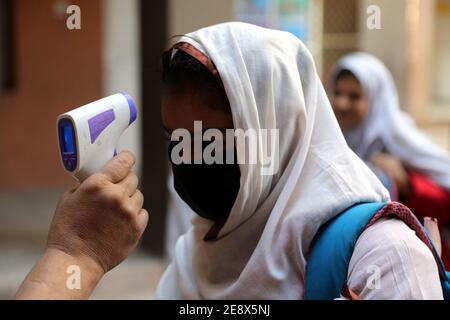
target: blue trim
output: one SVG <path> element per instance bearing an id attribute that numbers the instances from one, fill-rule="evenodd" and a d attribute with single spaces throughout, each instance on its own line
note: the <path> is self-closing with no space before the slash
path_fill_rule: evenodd
<path id="1" fill-rule="evenodd" d="M 67 118 L 61 118 L 58 123 L 58 133 L 60 152 L 61 158 L 64 166 L 68 171 L 72 172 L 76 169 L 77 165 L 77 144 L 74 126 L 71 120 Z"/>

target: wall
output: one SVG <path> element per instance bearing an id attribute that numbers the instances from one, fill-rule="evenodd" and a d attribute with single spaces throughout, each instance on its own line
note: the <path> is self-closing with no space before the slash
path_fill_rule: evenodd
<path id="1" fill-rule="evenodd" d="M 101 11 L 100 0 L 84 0 L 72 1 L 82 7 L 82 29 L 70 31 L 66 27 L 65 15 L 58 14 L 56 5 L 58 1 L 46 0 L 13 0 L 16 75 L 16 85 L 14 90 L 0 94 L 0 192 L 44 188 L 67 184 L 71 180 L 61 168 L 56 140 L 55 123 L 57 115 L 70 109 L 101 97 L 103 91 L 101 75 L 102 71 Z"/>
<path id="2" fill-rule="evenodd" d="M 442 73 L 435 73 L 436 68 L 446 68 L 448 58 L 447 42 L 438 39 L 446 32 L 445 21 L 436 21 L 436 0 L 360 0 L 360 20 L 359 49 L 376 55 L 385 63 L 392 73 L 399 92 L 401 107 L 413 116 L 419 126 L 427 132 L 438 144 L 450 150 L 450 112 L 445 108 L 436 108 L 433 98 L 433 90 L 436 96 L 442 95 L 447 89 L 443 88 L 448 84 L 442 78 Z M 381 9 L 382 30 L 369 30 L 366 26 L 367 15 L 366 10 L 369 4 L 379 5 Z M 440 63 L 438 67 L 435 63 Z"/>
<path id="3" fill-rule="evenodd" d="M 435 34 L 436 38 L 435 43 L 435 60 L 434 69 L 435 73 L 434 84 L 434 96 L 438 103 L 444 104 L 448 108 L 450 108 L 450 89 L 449 85 L 450 81 L 450 37 L 449 33 L 450 29 L 450 0 L 438 0 L 436 7 L 436 25 Z"/>
<path id="4" fill-rule="evenodd" d="M 359 20 L 359 49 L 373 54 L 382 60 L 391 71 L 398 88 L 400 98 L 402 102 L 407 98 L 405 96 L 407 72 L 405 61 L 406 59 L 406 32 L 405 11 L 404 9 L 406 0 L 359 0 Z M 367 27 L 367 17 L 368 19 L 367 9 L 369 5 L 378 5 L 381 9 L 381 30 L 369 30 Z"/>
<path id="5" fill-rule="evenodd" d="M 104 96 L 120 92 L 128 92 L 134 99 L 138 109 L 138 117 L 135 123 L 124 133 L 119 142 L 117 147 L 119 151 L 125 149 L 133 152 L 136 158 L 135 171 L 140 175 L 142 163 L 141 145 L 142 141 L 141 134 L 142 118 L 140 76 L 141 76 L 140 45 L 139 14 L 139 0 L 103 0 L 103 7 L 104 16 L 103 23 L 103 76 L 102 80 L 104 89 L 103 94 Z"/>
<path id="6" fill-rule="evenodd" d="M 215 24 L 234 20 L 234 0 L 210 0 L 206 1 L 202 0 L 169 0 L 168 32 L 170 36 L 175 35 L 179 35 L 194 31 L 200 28 Z"/>

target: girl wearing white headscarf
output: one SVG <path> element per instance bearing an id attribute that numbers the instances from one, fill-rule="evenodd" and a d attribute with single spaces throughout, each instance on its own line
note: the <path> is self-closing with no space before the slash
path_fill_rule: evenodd
<path id="1" fill-rule="evenodd" d="M 272 175 L 262 175 L 262 164 L 239 164 L 240 175 L 237 194 L 231 209 L 219 223 L 197 215 L 192 216 L 190 229 L 176 242 L 174 259 L 165 272 L 155 294 L 156 299 L 302 299 L 304 295 L 307 257 L 312 240 L 321 226 L 344 210 L 360 202 L 389 202 L 389 194 L 369 168 L 348 148 L 316 71 L 311 55 L 301 41 L 289 33 L 267 29 L 243 23 L 226 23 L 202 29 L 182 37 L 170 54 L 166 66 L 170 65 L 170 59 L 175 60 L 178 51 L 188 52 L 219 78 L 228 99 L 235 129 L 277 129 L 279 133 L 279 170 Z M 359 238 L 349 266 L 347 285 L 361 297 L 369 299 L 442 299 L 436 263 L 429 250 L 401 220 L 384 219 L 369 227 Z M 367 267 L 374 265 L 380 267 L 381 285 L 379 289 L 372 290 L 366 286 L 368 276 Z M 258 151 L 268 155 L 265 144 L 258 144 Z M 211 181 L 219 186 L 222 181 Z"/>
<path id="2" fill-rule="evenodd" d="M 422 133 L 416 126 L 412 118 L 400 110 L 397 92 L 393 79 L 389 71 L 381 61 L 375 57 L 366 53 L 356 52 L 345 56 L 338 61 L 333 72 L 330 90 L 332 105 L 349 146 L 371 167 L 391 193 L 391 198 L 398 198 L 420 217 L 431 216 L 438 218 L 442 226 L 443 249 L 443 259 L 449 267 L 448 243 L 450 240 L 446 230 L 450 221 L 450 154 L 435 144 Z"/>

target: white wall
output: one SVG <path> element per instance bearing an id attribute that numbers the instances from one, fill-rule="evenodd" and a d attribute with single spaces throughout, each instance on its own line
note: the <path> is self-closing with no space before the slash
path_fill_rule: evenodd
<path id="1" fill-rule="evenodd" d="M 104 37 L 103 50 L 104 72 L 103 76 L 104 92 L 105 96 L 115 93 L 122 92 L 128 92 L 134 99 L 138 109 L 138 117 L 136 122 L 125 133 L 119 142 L 118 150 L 122 150 L 126 149 L 132 151 L 135 155 L 137 160 L 135 170 L 139 175 L 141 172 L 141 119 L 139 116 L 141 110 L 140 65 L 141 67 L 140 56 L 139 6 L 139 0 L 103 0 L 104 23 L 103 27 Z"/>

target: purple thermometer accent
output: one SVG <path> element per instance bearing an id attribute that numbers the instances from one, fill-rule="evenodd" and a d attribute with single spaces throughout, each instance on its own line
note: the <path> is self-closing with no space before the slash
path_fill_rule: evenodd
<path id="1" fill-rule="evenodd" d="M 91 144 L 95 142 L 98 137 L 105 128 L 115 120 L 115 116 L 114 111 L 113 109 L 109 109 L 93 117 L 88 120 L 89 127 L 91 140 Z"/>
<path id="2" fill-rule="evenodd" d="M 126 93 L 122 93 L 122 94 L 126 99 L 127 100 L 130 111 L 130 117 L 128 126 L 129 125 L 130 125 L 136 120 L 137 116 L 137 111 L 135 103 L 133 99 L 130 95 Z"/>

